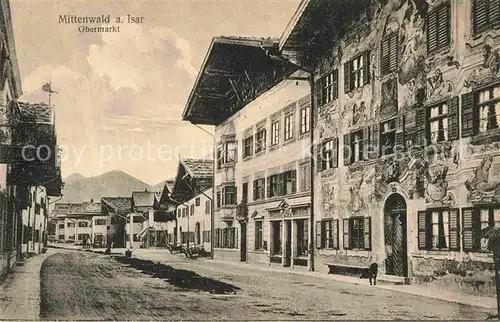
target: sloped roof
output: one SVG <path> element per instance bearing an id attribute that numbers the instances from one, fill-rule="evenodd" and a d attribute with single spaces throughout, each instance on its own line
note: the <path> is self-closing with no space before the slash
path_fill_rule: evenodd
<path id="1" fill-rule="evenodd" d="M 91 201 L 89 202 L 84 202 L 82 212 L 87 213 L 101 213 L 101 203 Z"/>
<path id="2" fill-rule="evenodd" d="M 52 212 L 53 217 L 54 216 L 65 216 L 70 214 L 81 213 L 82 213 L 82 211 L 83 207 L 81 203 L 56 203 Z"/>
<path id="3" fill-rule="evenodd" d="M 132 198 L 130 197 L 101 197 L 101 202 L 105 203 L 115 210 L 117 212 L 130 212 L 132 207 Z"/>
<path id="4" fill-rule="evenodd" d="M 194 178 L 212 178 L 213 174 L 213 160 L 205 159 L 199 159 L 181 158 L 180 162 L 185 168 L 188 173 Z"/>
<path id="5" fill-rule="evenodd" d="M 147 191 L 140 191 L 132 192 L 132 197 L 134 206 L 137 207 L 152 207 L 154 203 L 155 197 L 155 192 L 149 191 L 145 190 Z"/>
<path id="6" fill-rule="evenodd" d="M 52 107 L 44 103 L 34 103 L 18 102 L 21 114 L 21 117 L 27 121 L 29 120 L 34 121 L 38 123 L 48 123 L 52 124 L 53 122 Z"/>

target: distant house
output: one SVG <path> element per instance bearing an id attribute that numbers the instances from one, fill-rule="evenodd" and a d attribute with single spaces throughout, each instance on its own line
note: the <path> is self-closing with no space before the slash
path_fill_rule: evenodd
<path id="1" fill-rule="evenodd" d="M 176 237 L 175 242 L 186 244 L 191 243 L 203 246 L 208 253 L 210 251 L 211 233 L 211 214 L 213 167 L 213 160 L 181 158 L 179 161 L 178 171 L 172 189 L 171 202 L 176 204 L 176 218 L 167 225 L 168 235 Z"/>
<path id="2" fill-rule="evenodd" d="M 82 245 L 84 241 L 90 239 L 92 244 L 97 243 L 102 246 L 105 233 L 106 222 L 103 223 L 101 219 L 101 205 L 91 200 L 92 201 L 81 203 L 60 203 L 56 204 L 52 213 L 52 216 L 56 218 L 55 237 L 57 241 L 74 243 L 76 245 Z"/>
<path id="3" fill-rule="evenodd" d="M 132 211 L 132 197 L 103 197 L 101 200 L 101 215 L 106 217 L 108 222 L 106 236 L 107 246 L 112 244 L 116 248 L 121 248 L 125 247 L 126 235 L 126 227 L 127 217 Z"/>

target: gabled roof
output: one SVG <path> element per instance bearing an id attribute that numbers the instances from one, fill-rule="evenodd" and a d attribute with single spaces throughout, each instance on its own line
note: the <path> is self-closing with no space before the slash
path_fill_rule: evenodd
<path id="1" fill-rule="evenodd" d="M 192 177 L 197 179 L 204 178 L 212 178 L 213 174 L 213 164 L 214 166 L 213 160 L 205 159 L 199 159 L 181 158 L 180 163 L 184 166 L 186 170 Z"/>
<path id="2" fill-rule="evenodd" d="M 285 77 L 296 71 L 297 67 L 286 60 L 279 57 L 278 52 L 279 39 L 275 38 L 229 37 L 214 37 L 211 43 L 190 95 L 183 113 L 183 119 L 195 124 L 201 124 L 218 125 L 256 98 L 280 82 Z"/>
<path id="3" fill-rule="evenodd" d="M 82 212 L 83 207 L 82 203 L 56 203 L 53 210 L 52 211 L 52 216 L 65 216 L 71 214 L 83 213 Z"/>
<path id="4" fill-rule="evenodd" d="M 284 53 L 286 51 L 292 51 L 296 55 L 308 57 L 314 59 L 321 56 L 331 49 L 333 44 L 344 34 L 347 27 L 351 24 L 359 19 L 365 12 L 367 7 L 375 1 L 372 0 L 302 0 L 299 5 L 295 13 L 285 29 L 279 41 L 279 50 Z"/>
<path id="5" fill-rule="evenodd" d="M 102 197 L 101 199 L 101 203 L 105 204 L 112 208 L 115 212 L 120 213 L 127 213 L 132 211 L 132 198 L 130 197 Z"/>
<path id="6" fill-rule="evenodd" d="M 155 192 L 144 190 L 146 191 L 138 191 L 132 192 L 132 198 L 134 207 L 152 207 L 154 204 L 155 196 Z"/>
<path id="7" fill-rule="evenodd" d="M 101 204 L 96 202 L 91 201 L 89 202 L 84 202 L 82 206 L 83 206 L 82 212 L 86 214 L 94 214 L 101 213 Z"/>

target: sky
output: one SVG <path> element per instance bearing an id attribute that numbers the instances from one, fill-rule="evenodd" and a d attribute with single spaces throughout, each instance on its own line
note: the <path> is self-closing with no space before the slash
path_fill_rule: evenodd
<path id="1" fill-rule="evenodd" d="M 182 112 L 213 36 L 232 36 L 279 37 L 298 6 L 299 0 L 252 1 L 228 0 L 211 1 L 153 0 L 76 1 L 68 0 L 11 0 L 11 9 L 18 61 L 24 94 L 19 101 L 35 103 L 48 101 L 48 96 L 40 87 L 50 81 L 55 92 L 50 101 L 55 107 L 56 127 L 61 153 L 63 178 L 77 172 L 91 177 L 112 170 L 124 171 L 151 185 L 174 176 L 177 169 L 178 157 L 211 157 L 213 137 L 188 122 L 181 121 Z M 111 15 L 110 26 L 120 26 L 120 33 L 81 33 L 77 30 L 82 24 L 59 23 L 59 15 L 95 16 L 100 15 Z M 143 23 L 115 23 L 118 16 L 125 20 L 127 16 L 142 17 Z M 213 127 L 203 127 L 209 132 L 213 132 Z"/>

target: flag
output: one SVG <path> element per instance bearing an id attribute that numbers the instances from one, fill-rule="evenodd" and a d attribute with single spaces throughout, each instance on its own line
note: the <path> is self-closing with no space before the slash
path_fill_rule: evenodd
<path id="1" fill-rule="evenodd" d="M 50 93 L 58 93 L 56 92 L 51 89 L 51 84 L 49 83 L 47 83 L 42 86 L 42 90 Z"/>

